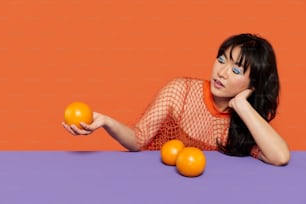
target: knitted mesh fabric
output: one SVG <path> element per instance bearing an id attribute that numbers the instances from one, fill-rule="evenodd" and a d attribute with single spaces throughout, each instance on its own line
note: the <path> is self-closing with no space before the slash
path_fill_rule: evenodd
<path id="1" fill-rule="evenodd" d="M 203 98 L 203 81 L 195 79 L 185 78 L 180 78 L 172 81 L 163 88 L 146 110 L 137 124 L 135 129 L 137 138 L 138 144 L 142 149 L 157 150 L 167 141 L 171 139 L 181 139 L 186 146 L 193 146 L 205 150 L 215 150 L 217 147 L 217 139 L 222 142 L 225 142 L 227 137 L 229 122 L 229 117 L 219 118 L 210 113 L 205 104 Z"/>
<path id="2" fill-rule="evenodd" d="M 230 114 L 218 115 L 216 112 L 212 111 L 212 98 L 208 97 L 210 96 L 209 82 L 190 78 L 179 78 L 169 82 L 166 86 L 162 88 L 151 104 L 147 108 L 136 124 L 135 129 L 138 147 L 143 150 L 159 150 L 166 141 L 173 139 L 179 139 L 187 146 L 197 147 L 203 150 L 218 150 L 217 141 L 218 141 L 225 145 L 227 138 L 230 119 Z M 254 149 L 253 154 L 255 157 L 258 153 L 258 149 Z"/>

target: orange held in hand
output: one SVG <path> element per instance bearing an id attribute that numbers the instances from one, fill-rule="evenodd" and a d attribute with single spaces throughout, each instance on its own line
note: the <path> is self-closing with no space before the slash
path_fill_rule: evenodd
<path id="1" fill-rule="evenodd" d="M 83 122 L 87 124 L 91 124 L 93 120 L 93 113 L 91 109 L 87 104 L 80 102 L 73 102 L 66 107 L 64 114 L 64 120 L 66 124 L 70 125 L 74 124 L 75 125 L 79 128 L 82 129 L 82 127 L 79 122 Z"/>
<path id="2" fill-rule="evenodd" d="M 184 176 L 189 177 L 193 177 L 200 176 L 203 172 L 205 170 L 206 164 L 206 158 L 204 154 L 200 149 L 193 147 L 186 147 L 178 154 L 176 162 L 176 167 L 179 173 Z"/>
<path id="3" fill-rule="evenodd" d="M 165 143 L 162 147 L 160 152 L 161 154 L 161 158 L 163 162 L 164 163 L 168 165 L 174 166 L 176 163 L 177 156 L 179 153 L 184 147 L 184 145 L 182 141 L 175 139 L 174 139 Z"/>

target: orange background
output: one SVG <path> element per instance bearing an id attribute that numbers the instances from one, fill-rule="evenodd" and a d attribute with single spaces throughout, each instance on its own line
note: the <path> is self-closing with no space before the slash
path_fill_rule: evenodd
<path id="1" fill-rule="evenodd" d="M 239 0 L 129 0 L 65 0 L 2 0 L 0 4 L 0 85 L 1 89 L 0 112 L 1 116 L 0 149 L 5 150 L 122 150 L 124 149 L 101 129 L 86 137 L 74 137 L 66 132 L 61 125 L 64 109 L 70 103 L 77 100 L 88 103 L 96 111 L 110 115 L 122 122 L 132 126 L 159 89 L 168 81 L 176 77 L 185 76 L 209 79 L 212 66 L 219 45 L 229 35 L 245 32 L 257 33 L 268 39 L 273 44 L 278 58 L 279 72 L 281 80 L 281 102 L 277 118 L 273 121 L 273 125 L 287 141 L 292 150 L 306 150 L 306 125 L 304 117 L 306 101 L 305 90 L 306 62 L 305 58 L 306 48 L 305 32 L 306 18 L 306 0 L 255 0 L 251 1 Z"/>

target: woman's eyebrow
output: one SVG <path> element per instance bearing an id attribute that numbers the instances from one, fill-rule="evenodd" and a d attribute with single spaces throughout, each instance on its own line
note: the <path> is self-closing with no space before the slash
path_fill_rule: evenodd
<path id="1" fill-rule="evenodd" d="M 223 55 L 226 59 L 227 61 L 228 57 L 224 51 Z"/>

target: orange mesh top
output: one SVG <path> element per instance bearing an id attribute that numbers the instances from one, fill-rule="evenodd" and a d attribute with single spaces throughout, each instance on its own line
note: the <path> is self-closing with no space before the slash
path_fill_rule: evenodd
<path id="1" fill-rule="evenodd" d="M 165 87 L 163 87 L 152 103 L 148 107 L 140 119 L 136 124 L 135 131 L 138 146 L 143 150 L 159 150 L 166 141 L 173 139 L 179 139 L 187 146 L 197 147 L 203 150 L 218 150 L 217 141 L 219 141 L 223 144 L 225 144 L 227 139 L 230 120 L 230 113 L 222 113 L 215 109 L 212 96 L 210 90 L 210 82 L 191 78 L 179 78 L 169 82 Z M 251 153 L 252 156 L 257 157 L 259 149 L 255 146 Z"/>

